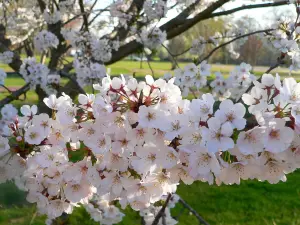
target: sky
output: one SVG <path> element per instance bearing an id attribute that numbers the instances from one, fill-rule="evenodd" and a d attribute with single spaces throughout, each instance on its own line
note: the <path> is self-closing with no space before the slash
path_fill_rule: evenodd
<path id="1" fill-rule="evenodd" d="M 268 25 L 274 21 L 274 16 L 275 14 L 279 15 L 282 14 L 286 15 L 288 11 L 289 12 L 296 16 L 295 7 L 294 5 L 284 5 L 286 6 L 271 7 L 254 9 L 246 10 L 237 12 L 233 14 L 235 18 L 240 18 L 244 16 L 248 16 L 249 17 L 254 18 L 262 25 Z M 235 3 L 228 3 L 226 6 L 227 9 L 238 7 L 236 5 L 235 7 Z"/>

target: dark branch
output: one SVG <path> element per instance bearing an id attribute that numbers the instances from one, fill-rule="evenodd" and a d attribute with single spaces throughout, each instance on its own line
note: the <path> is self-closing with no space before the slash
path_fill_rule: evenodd
<path id="1" fill-rule="evenodd" d="M 83 20 L 86 32 L 87 31 L 89 31 L 89 26 L 87 13 L 86 15 L 83 2 L 83 0 L 79 0 L 79 4 L 81 13 L 83 17 Z"/>
<path id="2" fill-rule="evenodd" d="M 30 90 L 30 84 L 28 83 L 16 91 L 12 92 L 11 93 L 10 95 L 5 98 L 1 100 L 0 101 L 0 108 L 4 106 L 4 105 L 9 103 L 20 98 L 18 97 Z"/>
<path id="3" fill-rule="evenodd" d="M 198 220 L 200 224 L 209 225 L 209 223 L 204 220 L 196 211 L 181 198 L 180 197 L 179 201 L 182 205 L 190 211 Z"/>
<path id="4" fill-rule="evenodd" d="M 197 0 L 195 3 L 188 7 L 173 19 L 164 24 L 160 27 L 159 27 L 162 31 L 166 31 L 167 33 L 167 39 L 170 39 L 182 33 L 198 22 L 202 20 L 212 13 L 214 11 L 230 0 L 218 0 L 220 1 L 214 3 L 208 7 L 196 16 L 196 22 L 190 22 L 190 24 L 186 24 L 187 19 L 189 16 L 195 9 L 200 0 Z M 120 47 L 118 51 L 113 53 L 113 57 L 110 61 L 105 64 L 109 65 L 135 52 L 143 47 L 143 45 L 135 40 L 134 40 Z M 177 28 L 179 27 L 180 29 Z"/>
<path id="5" fill-rule="evenodd" d="M 167 33 L 167 39 L 170 39 L 181 34 L 189 29 L 199 22 L 205 19 L 210 18 L 210 16 L 213 12 L 221 7 L 226 3 L 230 1 L 231 0 L 220 0 L 214 3 L 213 3 L 204 10 L 197 14 L 197 15 L 190 19 L 186 19 L 189 15 L 183 20 L 177 22 L 172 20 L 169 22 L 173 25 L 172 26 L 168 26 L 168 22 L 160 28 L 164 31 L 166 26 Z"/>
<path id="6" fill-rule="evenodd" d="M 176 56 L 172 54 L 168 48 L 163 44 L 162 45 L 166 50 L 170 56 L 171 56 L 177 67 L 178 68 L 180 68 L 178 63 L 176 59 Z"/>
<path id="7" fill-rule="evenodd" d="M 103 12 L 108 11 L 108 7 L 105 8 L 100 10 L 99 11 L 89 22 L 89 25 L 91 25 Z"/>
<path id="8" fill-rule="evenodd" d="M 11 51 L 9 47 L 11 46 L 11 42 L 10 40 L 6 38 L 6 28 L 0 24 L 0 52 L 9 51 Z M 21 60 L 19 55 L 15 52 L 14 51 L 14 55 L 12 61 L 9 65 L 14 71 L 19 72 L 20 67 L 22 64 L 22 60 Z"/>
<path id="9" fill-rule="evenodd" d="M 152 224 L 153 225 L 157 225 L 159 222 L 160 218 L 164 215 L 165 211 L 166 208 L 172 196 L 173 195 L 169 193 L 167 198 L 164 204 L 160 210 L 157 214 Z"/>
<path id="10" fill-rule="evenodd" d="M 42 0 L 37 0 L 38 3 L 42 13 L 43 13 L 46 8 L 46 3 Z"/>
<path id="11" fill-rule="evenodd" d="M 240 7 L 235 8 L 228 10 L 220 12 L 213 13 L 208 17 L 211 18 L 219 16 L 229 15 L 236 12 L 249 9 L 261 8 L 272 7 L 282 6 L 283 5 L 288 4 L 287 1 L 277 1 L 279 2 L 270 3 L 258 4 L 244 5 Z"/>
<path id="12" fill-rule="evenodd" d="M 219 49 L 224 47 L 229 44 L 232 43 L 237 40 L 243 38 L 256 34 L 261 33 L 266 33 L 271 31 L 275 29 L 264 29 L 266 30 L 261 30 L 252 32 L 242 35 L 239 36 L 218 46 L 212 50 L 209 54 L 202 59 L 200 61 L 200 56 L 195 62 L 195 64 L 198 64 L 205 60 L 208 60 L 213 54 L 213 53 Z"/>
<path id="13" fill-rule="evenodd" d="M 241 10 L 258 8 L 273 7 L 279 6 L 287 4 L 287 1 L 281 1 L 273 3 L 255 4 L 247 5 L 239 7 L 229 10 L 221 12 L 217 12 L 213 13 L 215 11 L 225 4 L 230 0 L 220 0 L 215 2 L 192 18 L 191 19 L 187 19 L 200 1 L 197 1 L 189 7 L 184 10 L 177 16 L 160 27 L 160 29 L 167 32 L 167 39 L 170 39 L 181 34 L 199 22 L 207 19 L 215 17 L 224 15 L 228 15 Z M 110 61 L 105 64 L 109 65 L 133 53 L 142 48 L 141 44 L 134 40 L 120 47 L 118 51 L 113 53 L 113 57 Z"/>
<path id="14" fill-rule="evenodd" d="M 268 74 L 269 73 L 273 70 L 277 68 L 279 66 L 285 63 L 283 62 L 285 61 L 283 61 L 286 55 L 284 54 L 282 54 L 277 60 L 276 64 L 275 64 L 271 66 L 270 67 L 264 74 Z M 254 86 L 254 85 L 253 81 L 251 84 L 244 93 L 248 93 Z M 237 101 L 237 102 L 241 102 L 242 101 L 242 97 L 240 97 Z M 262 78 L 263 74 L 257 81 L 260 82 Z"/>
<path id="15" fill-rule="evenodd" d="M 72 82 L 73 82 L 73 83 L 76 87 L 77 88 L 79 93 L 84 94 L 86 93 L 83 88 L 79 85 L 75 78 L 75 77 L 70 74 L 68 74 L 68 73 L 64 71 L 60 71 L 59 73 L 62 77 L 66 77 L 67 78 Z"/>
<path id="16" fill-rule="evenodd" d="M 114 31 L 111 33 L 116 33 L 112 40 L 124 40 L 128 34 L 132 25 L 137 21 L 139 15 L 143 8 L 143 3 L 144 5 L 145 0 L 134 0 L 127 11 L 126 14 L 133 14 L 132 18 L 128 21 L 127 28 L 123 27 L 124 26 L 119 27 Z"/>
<path id="17" fill-rule="evenodd" d="M 0 84 L 0 87 L 4 88 L 5 90 L 6 88 L 6 91 L 10 92 L 8 93 L 12 93 L 12 92 L 9 88 L 2 84 Z"/>

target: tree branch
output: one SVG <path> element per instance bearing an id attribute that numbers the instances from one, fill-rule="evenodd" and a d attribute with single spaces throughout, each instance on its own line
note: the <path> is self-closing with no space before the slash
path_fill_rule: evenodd
<path id="1" fill-rule="evenodd" d="M 158 213 L 153 221 L 152 225 L 156 225 L 158 224 L 160 219 L 163 215 L 165 212 L 165 210 L 172 196 L 172 195 L 173 194 L 169 193 L 167 198 L 164 204 Z"/>
<path id="2" fill-rule="evenodd" d="M 223 47 L 224 47 L 229 44 L 239 39 L 247 37 L 255 34 L 262 33 L 270 32 L 271 31 L 275 29 L 264 29 L 266 30 L 261 30 L 252 32 L 242 35 L 241 35 L 222 44 L 213 49 L 210 53 L 201 60 L 200 61 L 200 57 L 198 57 L 198 58 L 195 62 L 195 64 L 198 64 L 205 60 L 207 60 L 212 56 L 214 52 Z"/>
<path id="3" fill-rule="evenodd" d="M 42 0 L 37 0 L 38 3 L 42 13 L 43 13 L 46 8 L 46 3 Z"/>
<path id="4" fill-rule="evenodd" d="M 2 25 L 0 23 L 0 52 L 9 51 L 10 51 L 9 46 L 11 45 L 11 41 L 5 37 L 6 32 L 6 28 Z M 22 64 L 22 60 L 21 60 L 19 55 L 15 52 L 14 53 L 12 61 L 9 65 L 11 68 L 17 72 L 19 72 L 20 67 Z"/>
<path id="5" fill-rule="evenodd" d="M 179 198 L 179 202 L 193 214 L 198 220 L 200 224 L 208 225 L 210 224 L 206 222 L 196 211 L 181 198 Z"/>
<path id="6" fill-rule="evenodd" d="M 288 2 L 286 1 L 277 1 L 279 2 L 270 3 L 258 4 L 246 5 L 228 10 L 220 12 L 213 13 L 206 19 L 220 16 L 229 15 L 236 12 L 249 9 L 261 8 L 272 7 L 282 6 L 283 5 L 288 4 Z"/>
<path id="7" fill-rule="evenodd" d="M 228 15 L 241 10 L 257 8 L 274 7 L 283 5 L 287 4 L 287 1 L 281 1 L 273 3 L 255 4 L 242 6 L 227 11 L 212 13 L 225 4 L 230 0 L 220 0 L 212 4 L 192 18 L 191 19 L 187 19 L 190 14 L 199 2 L 199 0 L 194 4 L 193 4 L 182 12 L 177 16 L 160 27 L 160 29 L 167 32 L 167 39 L 170 39 L 181 34 L 199 22 L 207 19 L 215 17 L 224 15 Z M 141 44 L 134 40 L 120 47 L 119 50 L 113 53 L 113 56 L 110 61 L 106 63 L 107 66 L 125 57 L 142 48 L 142 44 Z"/>
<path id="8" fill-rule="evenodd" d="M 81 87 L 73 76 L 64 71 L 60 71 L 59 74 L 63 77 L 64 77 L 68 78 L 71 82 L 75 84 L 77 89 L 78 89 L 79 93 L 84 94 L 86 93 L 82 87 Z"/>
<path id="9" fill-rule="evenodd" d="M 91 25 L 97 18 L 98 17 L 103 13 L 103 12 L 108 11 L 108 7 L 105 8 L 97 11 L 100 11 L 89 21 L 89 25 Z"/>
<path id="10" fill-rule="evenodd" d="M 170 39 L 182 33 L 201 20 L 209 15 L 214 11 L 230 0 L 220 0 L 212 4 L 204 10 L 198 14 L 197 19 L 198 21 L 194 22 L 190 22 L 189 26 L 184 22 L 186 22 L 189 15 L 193 12 L 200 0 L 198 0 L 193 4 L 191 5 L 181 12 L 181 13 L 171 20 L 159 27 L 162 31 L 166 31 L 167 33 L 167 39 Z M 113 56 L 110 61 L 105 64 L 109 65 L 113 63 L 142 48 L 144 46 L 140 43 L 139 43 L 135 40 L 132 41 L 120 47 L 118 51 L 112 54 Z M 176 29 L 176 28 L 180 26 L 180 30 Z"/>
<path id="11" fill-rule="evenodd" d="M 16 91 L 12 92 L 11 93 L 10 95 L 5 98 L 1 100 L 0 101 L 0 108 L 4 106 L 4 105 L 9 103 L 13 101 L 13 100 L 17 100 L 19 97 L 20 96 L 30 90 L 30 84 L 28 83 Z"/>
<path id="12" fill-rule="evenodd" d="M 83 0 L 79 0 L 79 4 L 81 12 L 83 17 L 83 21 L 85 26 L 85 30 L 88 31 L 89 31 L 89 26 L 87 13 L 86 15 L 83 2 Z"/>
<path id="13" fill-rule="evenodd" d="M 127 14 L 131 13 L 135 16 L 132 16 L 130 20 L 128 21 L 127 28 L 123 27 L 124 26 L 118 27 L 119 28 L 111 33 L 116 33 L 112 40 L 116 40 L 116 39 L 120 40 L 124 40 L 129 32 L 131 27 L 137 20 L 138 16 L 143 8 L 143 7 L 145 0 L 133 0 L 132 3 L 126 13 Z"/>
<path id="14" fill-rule="evenodd" d="M 171 21 L 173 20 L 169 21 L 172 22 L 172 26 L 168 26 L 168 23 L 167 23 L 161 27 L 162 30 L 166 30 L 165 29 L 169 31 L 167 34 L 167 39 L 170 39 L 186 31 L 192 27 L 200 21 L 201 21 L 208 18 L 212 13 L 213 12 L 218 9 L 226 3 L 230 1 L 231 0 L 220 0 L 214 3 L 213 3 L 204 10 L 197 14 L 197 15 L 190 19 L 186 19 L 187 17 L 183 20 L 179 22 L 175 23 Z"/>
<path id="15" fill-rule="evenodd" d="M 285 55 L 280 55 L 282 56 L 277 59 L 277 63 L 271 66 L 270 67 L 264 74 L 268 74 L 269 73 L 276 68 L 282 64 L 283 64 L 283 60 L 285 57 Z M 248 93 L 254 86 L 254 85 L 253 81 L 251 84 L 244 93 Z M 241 102 L 242 100 L 242 95 L 237 101 L 237 102 Z M 256 81 L 260 82 L 262 78 L 262 76 Z"/>
<path id="16" fill-rule="evenodd" d="M 0 87 L 4 88 L 4 89 L 10 93 L 12 93 L 12 92 L 9 88 L 2 84 L 0 84 Z"/>
<path id="17" fill-rule="evenodd" d="M 178 63 L 176 59 L 176 56 L 172 54 L 168 48 L 163 44 L 162 45 L 166 50 L 168 53 L 172 58 L 178 69 L 179 68 L 180 68 Z"/>

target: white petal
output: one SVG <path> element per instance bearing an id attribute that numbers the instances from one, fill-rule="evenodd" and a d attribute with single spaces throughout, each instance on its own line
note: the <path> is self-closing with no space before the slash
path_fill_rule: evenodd
<path id="1" fill-rule="evenodd" d="M 221 128 L 221 133 L 226 136 L 229 137 L 232 135 L 233 131 L 233 129 L 230 123 L 228 122 L 227 122 L 223 124 Z"/>
<path id="2" fill-rule="evenodd" d="M 221 124 L 220 120 L 214 117 L 213 117 L 209 119 L 207 123 L 208 123 L 208 126 L 210 130 L 214 130 L 215 131 L 219 129 L 220 129 L 221 125 Z"/>
<path id="3" fill-rule="evenodd" d="M 30 106 L 28 105 L 23 105 L 20 110 L 23 115 L 26 116 L 30 116 L 31 114 Z"/>

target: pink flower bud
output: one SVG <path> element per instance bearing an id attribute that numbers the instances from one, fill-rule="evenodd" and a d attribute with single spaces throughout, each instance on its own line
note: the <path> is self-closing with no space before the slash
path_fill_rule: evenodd
<path id="1" fill-rule="evenodd" d="M 17 136 L 16 139 L 18 142 L 22 141 L 23 139 L 21 136 Z"/>

